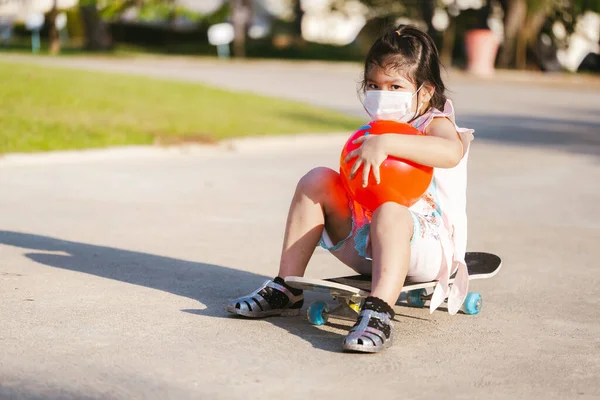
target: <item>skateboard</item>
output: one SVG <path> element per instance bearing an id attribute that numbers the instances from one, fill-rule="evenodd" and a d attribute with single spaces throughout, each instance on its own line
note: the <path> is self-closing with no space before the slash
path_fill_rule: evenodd
<path id="1" fill-rule="evenodd" d="M 284 280 L 291 287 L 304 290 L 310 290 L 328 294 L 339 303 L 336 307 L 330 310 L 327 303 L 320 301 L 313 302 L 308 308 L 307 313 L 309 322 L 314 325 L 324 325 L 330 317 L 339 319 L 356 320 L 364 299 L 371 294 L 371 275 L 355 275 L 344 277 L 330 278 L 325 280 L 301 277 L 288 277 Z M 469 274 L 469 280 L 486 279 L 493 277 L 499 272 L 502 264 L 500 257 L 494 254 L 479 252 L 471 252 L 466 254 L 465 259 Z M 432 293 L 437 281 L 423 282 L 413 282 L 408 278 L 404 284 L 397 304 L 404 303 L 411 307 L 422 308 L 431 299 Z M 461 309 L 466 315 L 477 315 L 482 309 L 482 296 L 477 292 L 469 292 L 466 297 Z M 454 275 L 450 279 L 450 286 L 454 280 Z"/>

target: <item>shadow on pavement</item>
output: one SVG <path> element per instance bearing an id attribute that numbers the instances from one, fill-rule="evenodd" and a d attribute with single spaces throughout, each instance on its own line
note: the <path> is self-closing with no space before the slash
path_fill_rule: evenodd
<path id="1" fill-rule="evenodd" d="M 314 301 L 326 301 L 332 309 L 338 304 L 327 295 L 308 291 L 305 291 L 305 302 L 299 317 L 275 317 L 265 318 L 264 320 L 299 337 L 308 342 L 316 349 L 338 353 L 342 351 L 342 344 L 345 337 L 350 330 L 354 322 L 335 319 L 330 320 L 327 324 L 327 328 L 311 325 L 306 316 L 306 311 L 309 305 Z M 408 306 L 398 303 L 395 308 L 396 314 L 394 321 L 399 322 L 406 318 L 417 320 L 424 323 L 424 330 L 429 329 L 429 325 L 433 320 L 409 315 L 402 310 Z M 247 319 L 247 318 L 230 314 L 219 316 L 214 316 L 218 318 Z M 188 309 L 183 311 L 199 315 L 204 315 L 206 310 L 194 310 Z M 335 332 L 328 330 L 330 328 L 336 328 Z"/>
<path id="2" fill-rule="evenodd" d="M 503 115 L 483 115 L 471 116 L 467 115 L 457 119 L 458 125 L 475 129 L 475 135 L 476 139 L 511 145 L 554 148 L 574 153 L 600 156 L 600 123 L 596 122 L 546 118 Z"/>
<path id="3" fill-rule="evenodd" d="M 44 265 L 88 274 L 163 291 L 197 300 L 205 305 L 206 309 L 185 309 L 180 311 L 198 315 L 220 318 L 244 318 L 227 313 L 226 308 L 228 300 L 250 293 L 263 283 L 269 277 L 217 265 L 179 260 L 167 257 L 109 247 L 79 243 L 40 235 L 0 230 L 0 244 L 34 250 L 25 254 L 29 259 Z M 335 352 L 341 351 L 341 344 L 346 332 L 334 333 L 309 324 L 303 311 L 300 317 L 287 318 L 273 317 L 265 320 L 311 343 L 315 348 Z M 305 307 L 314 299 L 329 300 L 324 296 L 307 293 Z M 335 326 L 341 329 L 349 330 L 350 324 Z M 63 252 L 67 255 L 43 253 L 45 252 Z M 235 282 L 234 286 L 227 282 Z"/>
<path id="4" fill-rule="evenodd" d="M 73 393 L 63 389 L 58 389 L 44 390 L 42 389 L 38 391 L 28 387 L 28 385 L 21 384 L 14 387 L 4 387 L 0 383 L 0 399 L 15 400 L 82 400 L 99 398 L 79 393 Z"/>
<path id="5" fill-rule="evenodd" d="M 80 272 L 164 291 L 197 300 L 207 307 L 201 314 L 212 316 L 222 316 L 226 314 L 226 302 L 229 297 L 237 297 L 241 293 L 251 292 L 268 277 L 248 272 L 211 264 L 187 261 L 145 253 L 68 241 L 39 235 L 0 230 L 0 244 L 35 250 L 24 254 L 30 259 L 38 263 L 63 269 Z M 42 253 L 37 251 L 64 252 L 68 255 Z M 228 286 L 227 282 L 237 282 Z"/>

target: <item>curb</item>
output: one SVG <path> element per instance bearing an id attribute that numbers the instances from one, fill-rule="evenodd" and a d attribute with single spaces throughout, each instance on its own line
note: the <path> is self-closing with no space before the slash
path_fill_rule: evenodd
<path id="1" fill-rule="evenodd" d="M 233 153 L 267 153 L 276 151 L 303 150 L 332 146 L 337 146 L 341 148 L 351 133 L 306 134 L 279 136 L 249 137 L 225 140 L 214 145 L 200 144 L 187 144 L 171 146 L 156 146 L 150 145 L 109 147 L 100 149 L 91 149 L 55 151 L 36 153 L 10 153 L 0 156 L 0 167 L 7 167 L 56 164 L 76 164 L 88 162 L 92 162 L 131 159 L 165 158 L 187 156 L 196 157 L 213 157 Z"/>

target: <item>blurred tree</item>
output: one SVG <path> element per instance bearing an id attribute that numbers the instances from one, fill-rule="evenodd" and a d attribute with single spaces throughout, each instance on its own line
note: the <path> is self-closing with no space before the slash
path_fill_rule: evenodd
<path id="1" fill-rule="evenodd" d="M 293 30 L 293 34 L 295 35 L 298 42 L 302 41 L 302 20 L 304 12 L 301 6 L 301 0 L 292 0 L 293 18 L 293 25 L 292 23 Z"/>
<path id="2" fill-rule="evenodd" d="M 515 66 L 520 69 L 525 69 L 527 64 L 527 49 L 534 45 L 538 38 L 541 29 L 550 12 L 557 6 L 560 0 L 528 0 L 525 22 L 522 26 L 518 34 L 515 52 Z"/>
<path id="3" fill-rule="evenodd" d="M 543 27 L 550 16 L 560 14 L 563 24 L 567 24 L 567 31 L 572 32 L 579 16 L 589 10 L 600 13 L 600 0 L 500 0 L 505 12 L 504 27 L 505 35 L 503 46 L 498 61 L 499 66 L 506 67 L 514 66 L 520 69 L 526 68 L 528 51 L 536 45 Z"/>
<path id="4" fill-rule="evenodd" d="M 47 16 L 47 20 L 49 33 L 49 50 L 50 54 L 55 55 L 59 53 L 61 49 L 61 42 L 58 30 L 56 24 L 56 18 L 58 14 L 58 0 L 53 0 L 52 7 L 50 11 Z"/>
<path id="5" fill-rule="evenodd" d="M 112 40 L 107 26 L 100 16 L 97 6 L 97 0 L 80 0 L 79 6 L 80 12 L 84 27 L 85 37 L 85 48 L 88 50 L 106 50 L 112 48 Z"/>
<path id="6" fill-rule="evenodd" d="M 376 39 L 383 33 L 385 28 L 392 26 L 396 26 L 400 18 L 416 21 L 422 21 L 423 10 L 429 1 L 413 0 L 398 1 L 396 0 L 359 0 L 363 5 L 367 6 L 366 22 L 365 26 L 361 29 L 356 39 L 355 45 L 359 48 L 361 52 L 366 53 Z M 343 3 L 348 0 L 333 0 L 333 6 L 340 11 L 344 9 Z M 423 26 L 424 30 L 427 27 Z"/>
<path id="7" fill-rule="evenodd" d="M 369 18 L 386 17 L 391 16 L 396 17 L 409 17 L 421 12 L 421 0 L 406 0 L 402 1 L 394 0 L 358 0 L 362 3 L 369 7 Z"/>
<path id="8" fill-rule="evenodd" d="M 499 0 L 504 11 L 504 39 L 499 54 L 498 63 L 500 67 L 507 68 L 510 66 L 514 59 L 517 38 L 521 29 L 525 22 L 527 15 L 527 0 Z"/>
<path id="9" fill-rule="evenodd" d="M 230 0 L 231 4 L 231 19 L 234 29 L 234 34 L 233 53 L 235 57 L 241 58 L 245 57 L 245 48 L 248 28 L 252 15 L 252 0 Z"/>
<path id="10" fill-rule="evenodd" d="M 548 16 L 563 0 L 499 0 L 504 10 L 504 39 L 498 59 L 498 66 L 505 68 L 514 66 L 520 69 L 525 69 L 527 62 L 527 50 L 536 42 L 542 27 Z"/>
<path id="11" fill-rule="evenodd" d="M 437 48 L 441 48 L 442 44 L 442 35 L 435 28 L 433 24 L 433 20 L 434 14 L 436 7 L 436 0 L 423 0 L 421 3 L 421 13 L 424 21 L 427 26 L 427 32 L 432 38 L 436 44 Z"/>

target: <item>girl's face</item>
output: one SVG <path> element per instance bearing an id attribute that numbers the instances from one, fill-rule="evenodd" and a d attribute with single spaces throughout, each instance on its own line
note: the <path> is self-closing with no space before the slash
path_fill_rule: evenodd
<path id="1" fill-rule="evenodd" d="M 375 90 L 396 91 L 407 92 L 414 94 L 418 89 L 416 85 L 408 79 L 407 75 L 395 68 L 382 68 L 376 65 L 372 65 L 367 72 L 366 77 L 366 90 Z M 418 110 L 427 110 L 430 98 L 428 85 L 424 85 L 414 97 L 411 106 L 413 114 Z"/>

